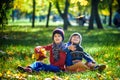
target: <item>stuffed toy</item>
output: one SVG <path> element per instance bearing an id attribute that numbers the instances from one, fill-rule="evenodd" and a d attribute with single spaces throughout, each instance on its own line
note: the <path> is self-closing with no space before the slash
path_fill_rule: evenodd
<path id="1" fill-rule="evenodd" d="M 34 50 L 35 54 L 34 52 L 34 56 L 36 60 L 37 61 L 41 61 L 46 58 L 46 50 L 40 46 L 37 46 Z"/>

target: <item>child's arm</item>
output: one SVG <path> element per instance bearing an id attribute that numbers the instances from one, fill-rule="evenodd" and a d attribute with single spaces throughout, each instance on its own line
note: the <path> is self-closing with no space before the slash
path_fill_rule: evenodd
<path id="1" fill-rule="evenodd" d="M 63 51 L 68 52 L 76 50 L 76 47 L 72 44 L 70 45 L 66 44 L 63 50 Z"/>
<path id="2" fill-rule="evenodd" d="M 96 63 L 94 59 L 88 54 L 87 54 L 85 51 L 83 56 L 85 60 L 89 63 L 89 62 Z"/>
<path id="3" fill-rule="evenodd" d="M 52 46 L 50 45 L 52 44 L 46 46 L 39 46 L 35 47 L 34 51 L 35 49 L 35 53 L 39 53 L 40 52 L 40 48 L 43 47 L 41 48 L 46 48 L 44 49 L 48 51 L 51 50 Z"/>
<path id="4" fill-rule="evenodd" d="M 45 46 L 41 46 L 46 49 L 44 50 L 50 51 L 48 50 L 52 50 L 52 44 L 48 44 L 50 45 Z"/>

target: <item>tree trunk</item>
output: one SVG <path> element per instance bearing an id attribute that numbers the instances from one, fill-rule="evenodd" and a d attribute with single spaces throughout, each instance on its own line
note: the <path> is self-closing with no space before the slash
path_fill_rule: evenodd
<path id="1" fill-rule="evenodd" d="M 68 14 L 69 2 L 70 1 L 66 0 L 65 5 L 64 14 L 63 19 L 64 17 L 64 30 L 67 30 L 68 26 L 68 21 L 69 23 L 68 18 Z"/>
<path id="2" fill-rule="evenodd" d="M 66 0 L 65 5 L 64 13 L 61 12 L 59 5 L 58 0 L 56 0 L 56 7 L 59 13 L 63 20 L 64 24 L 64 30 L 67 30 L 69 24 L 70 25 L 71 25 L 68 19 L 68 10 L 70 3 L 69 5 L 69 0 Z"/>
<path id="3" fill-rule="evenodd" d="M 117 0 L 119 8 L 120 10 L 120 0 Z"/>
<path id="4" fill-rule="evenodd" d="M 110 11 L 109 21 L 108 25 L 111 26 L 112 24 L 112 6 L 113 0 L 110 0 L 109 5 L 109 13 Z"/>
<path id="5" fill-rule="evenodd" d="M 35 22 L 35 3 L 36 5 L 35 0 L 33 0 L 33 9 L 32 20 L 32 28 L 34 28 L 35 24 L 34 26 Z"/>
<path id="6" fill-rule="evenodd" d="M 103 29 L 103 27 L 98 13 L 98 8 L 99 0 L 94 1 L 96 0 L 92 0 L 91 3 L 92 8 L 91 9 L 91 14 L 89 22 L 89 26 L 88 29 L 94 29 L 93 25 L 94 27 L 94 21 L 95 19 L 98 29 Z"/>
<path id="7" fill-rule="evenodd" d="M 99 18 L 98 9 L 99 0 L 96 1 L 95 12 L 95 18 L 97 25 L 98 29 L 103 29 L 103 28 L 100 17 Z"/>
<path id="8" fill-rule="evenodd" d="M 12 22 L 14 22 L 14 10 L 12 10 Z"/>
<path id="9" fill-rule="evenodd" d="M 67 19 L 66 15 L 63 15 L 64 19 L 63 18 L 64 22 L 64 30 L 67 30 L 68 26 Z"/>
<path id="10" fill-rule="evenodd" d="M 94 14 L 95 12 L 94 11 L 94 5 L 95 7 L 94 2 L 93 0 L 91 2 L 91 13 L 89 22 L 89 26 L 88 29 L 94 29 L 93 25 L 94 23 L 94 16 L 95 18 Z"/>
<path id="11" fill-rule="evenodd" d="M 48 11 L 47 20 L 46 27 L 48 27 L 49 22 L 49 18 L 51 10 L 52 5 L 50 1 L 49 3 L 49 7 Z"/>

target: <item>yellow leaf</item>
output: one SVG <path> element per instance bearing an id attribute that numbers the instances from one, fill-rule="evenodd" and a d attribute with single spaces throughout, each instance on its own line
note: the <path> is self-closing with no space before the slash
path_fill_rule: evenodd
<path id="1" fill-rule="evenodd" d="M 2 73 L 0 73 L 0 77 L 2 77 Z"/>
<path id="2" fill-rule="evenodd" d="M 75 0 L 71 0 L 71 3 L 77 3 L 79 1 Z"/>
<path id="3" fill-rule="evenodd" d="M 11 71 L 7 71 L 8 76 L 10 73 L 11 75 Z"/>
<path id="4" fill-rule="evenodd" d="M 86 6 L 88 3 L 88 1 L 84 0 L 82 0 L 80 3 L 81 6 Z"/>
<path id="5" fill-rule="evenodd" d="M 65 79 L 63 80 L 69 80 L 69 76 L 65 77 Z"/>
<path id="6" fill-rule="evenodd" d="M 27 77 L 27 74 L 22 74 L 23 77 Z"/>
<path id="7" fill-rule="evenodd" d="M 112 73 L 112 71 L 110 71 L 106 72 L 107 75 L 111 75 Z"/>
<path id="8" fill-rule="evenodd" d="M 109 16 L 110 14 L 108 10 L 107 9 L 103 9 L 102 11 L 101 9 L 101 13 L 106 16 Z"/>
<path id="9" fill-rule="evenodd" d="M 36 58 L 35 57 L 35 53 L 33 54 L 32 55 L 32 59 Z"/>
<path id="10" fill-rule="evenodd" d="M 110 55 L 109 54 L 105 54 L 104 56 L 105 58 L 109 58 Z"/>

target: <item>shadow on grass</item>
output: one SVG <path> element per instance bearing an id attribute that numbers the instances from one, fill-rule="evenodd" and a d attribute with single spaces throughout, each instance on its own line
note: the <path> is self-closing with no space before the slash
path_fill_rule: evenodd
<path id="1" fill-rule="evenodd" d="M 20 46 L 18 45 L 25 46 L 29 46 L 31 47 L 39 45 L 43 45 L 50 44 L 52 41 L 52 37 L 51 39 L 52 33 L 52 32 L 55 27 L 51 27 L 48 29 L 49 28 L 40 27 L 42 28 L 38 27 L 35 27 L 37 28 L 33 28 L 38 30 L 34 31 L 30 31 L 26 32 L 25 30 L 23 32 L 22 30 L 21 32 L 18 27 L 18 29 L 19 31 L 14 31 L 16 30 L 10 31 L 9 31 L 5 33 L 8 37 L 7 39 L 2 38 L 1 40 L 0 38 L 0 46 L 3 50 L 4 47 L 4 49 L 9 46 L 11 45 L 16 46 Z M 101 46 L 109 46 L 109 45 L 113 46 L 117 46 L 120 42 L 120 34 L 118 31 L 117 33 L 112 31 L 113 30 L 105 30 L 107 31 L 102 30 L 99 32 L 94 30 L 92 31 L 86 31 L 86 29 L 84 29 L 80 30 L 79 28 L 73 29 L 75 27 L 70 27 L 68 31 L 65 31 L 65 41 L 63 42 L 67 42 L 68 41 L 70 36 L 73 32 L 77 32 L 81 33 L 83 37 L 83 42 L 82 42 L 86 47 L 87 45 L 90 46 L 94 44 L 97 44 Z M 23 26 L 19 28 L 20 28 L 24 29 L 26 28 L 24 27 L 26 26 Z M 30 28 L 30 26 L 27 28 L 32 30 L 32 28 Z M 14 28 L 17 28 L 17 26 L 14 26 Z"/>
<path id="2" fill-rule="evenodd" d="M 50 35 L 44 31 L 30 32 L 22 32 L 19 31 L 15 32 L 11 32 L 13 33 L 9 32 L 5 34 L 7 34 L 7 38 L 4 38 L 0 39 L 1 46 L 8 45 L 6 46 L 13 45 L 18 45 L 27 46 L 31 46 L 40 45 L 38 44 L 44 45 L 44 44 L 52 42 L 51 35 Z M 47 31 L 50 32 L 52 31 Z"/>
<path id="3" fill-rule="evenodd" d="M 92 44 L 90 45 L 97 44 L 101 46 L 115 46 L 119 45 L 120 41 L 120 33 L 103 33 L 105 34 L 95 35 L 90 35 L 86 37 L 85 36 L 83 42 L 85 45 Z"/>

